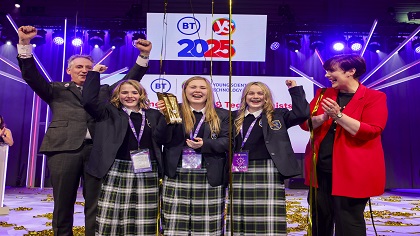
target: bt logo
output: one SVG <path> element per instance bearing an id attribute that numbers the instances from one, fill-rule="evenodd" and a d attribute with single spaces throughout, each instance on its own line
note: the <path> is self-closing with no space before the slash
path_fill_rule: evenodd
<path id="1" fill-rule="evenodd" d="M 214 21 L 212 25 L 212 28 L 215 33 L 222 36 L 229 35 L 229 25 L 231 29 L 231 34 L 233 34 L 235 32 L 236 28 L 236 24 L 232 19 L 232 23 L 231 25 L 228 18 L 219 18 Z"/>
<path id="2" fill-rule="evenodd" d="M 169 92 L 169 91 L 171 88 L 171 83 L 167 80 L 162 78 L 158 78 L 151 82 L 150 86 L 152 91 L 155 92 Z"/>
<path id="3" fill-rule="evenodd" d="M 178 57 L 188 57 L 223 58 L 227 58 L 235 56 L 236 51 L 233 45 L 235 40 L 221 39 L 210 39 L 206 40 L 198 38 L 194 40 L 188 39 L 182 39 L 178 41 L 179 46 L 184 46 L 178 53 Z M 212 30 L 217 34 L 221 36 L 229 36 L 229 28 L 232 35 L 236 29 L 236 24 L 232 19 L 231 24 L 228 18 L 219 18 L 212 22 Z M 186 35 L 194 34 L 198 32 L 200 28 L 200 22 L 196 19 L 192 17 L 185 17 L 178 21 L 178 30 L 182 33 Z"/>
<path id="4" fill-rule="evenodd" d="M 193 17 L 185 17 L 181 19 L 180 19 L 177 24 L 178 31 L 185 35 L 192 35 L 198 32 L 199 31 L 201 26 L 199 21 Z"/>

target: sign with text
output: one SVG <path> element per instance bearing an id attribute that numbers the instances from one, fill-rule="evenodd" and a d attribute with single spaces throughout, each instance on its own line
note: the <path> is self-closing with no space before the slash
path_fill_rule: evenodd
<path id="1" fill-rule="evenodd" d="M 247 83 L 255 81 L 260 81 L 268 85 L 273 95 L 273 101 L 275 108 L 283 108 L 292 109 L 292 105 L 291 98 L 286 85 L 285 81 L 289 79 L 296 80 L 298 85 L 302 85 L 305 91 L 307 101 L 310 102 L 313 98 L 313 83 L 302 77 L 292 77 L 250 76 L 232 76 L 232 81 L 230 90 L 232 99 L 229 103 L 229 80 L 228 76 L 213 76 L 212 80 L 212 84 L 216 106 L 221 108 L 235 110 L 239 109 L 242 92 Z M 159 78 L 159 75 L 146 74 L 141 81 L 142 86 L 146 89 L 151 107 L 156 109 L 157 97 L 156 92 L 168 92 L 176 95 L 179 102 L 182 102 L 182 83 L 193 75 L 165 75 L 164 78 Z M 306 145 L 309 139 L 309 132 L 303 131 L 300 127 L 296 126 L 288 130 L 295 153 L 304 153 Z M 112 84 L 121 79 L 125 75 L 119 74 L 101 81 L 102 84 Z M 210 80 L 210 76 L 202 76 L 204 77 Z"/>
<path id="2" fill-rule="evenodd" d="M 231 44 L 231 53 L 233 61 L 257 61 L 261 62 L 265 61 L 267 15 L 232 15 L 232 22 L 229 21 L 229 15 L 221 14 L 192 14 L 170 13 L 147 13 L 147 39 L 153 43 L 155 49 L 150 53 L 150 60 L 161 60 L 161 52 L 163 60 L 187 60 L 202 61 L 206 60 L 225 61 L 229 61 L 229 49 Z M 231 33 L 231 38 L 229 41 L 229 28 Z"/>

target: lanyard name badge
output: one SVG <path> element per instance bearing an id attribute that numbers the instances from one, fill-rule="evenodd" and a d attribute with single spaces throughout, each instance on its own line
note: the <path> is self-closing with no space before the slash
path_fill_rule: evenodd
<path id="1" fill-rule="evenodd" d="M 188 147 L 189 148 L 184 148 L 182 155 L 182 168 L 191 169 L 201 169 L 202 165 L 202 155 L 199 153 L 195 153 L 197 152 L 193 149 Z M 196 128 L 193 135 L 192 130 L 190 133 L 190 139 L 193 140 L 197 137 L 199 131 L 204 121 L 205 117 L 204 113 Z"/>
<path id="2" fill-rule="evenodd" d="M 245 144 L 249 137 L 252 130 L 255 125 L 257 120 L 259 119 L 261 115 L 259 115 L 251 124 L 246 133 L 245 138 L 243 135 L 243 127 L 241 127 L 241 133 L 242 139 L 241 148 L 239 152 L 235 152 L 233 155 L 232 166 L 232 172 L 247 172 L 248 170 L 249 158 L 248 151 L 246 150 L 242 150 Z"/>
<path id="3" fill-rule="evenodd" d="M 145 125 L 145 119 L 146 119 L 144 110 L 143 112 L 142 110 L 142 123 L 141 125 L 139 134 L 137 136 L 136 133 L 135 128 L 133 123 L 130 117 L 129 118 L 129 124 L 132 131 L 137 141 L 138 145 L 138 149 L 130 151 L 130 156 L 133 163 L 134 171 L 134 173 L 152 172 L 152 167 L 149 153 L 149 149 L 141 149 L 139 148 L 140 144 L 140 141 L 144 131 Z M 123 110 L 128 114 L 127 109 L 123 106 Z"/>

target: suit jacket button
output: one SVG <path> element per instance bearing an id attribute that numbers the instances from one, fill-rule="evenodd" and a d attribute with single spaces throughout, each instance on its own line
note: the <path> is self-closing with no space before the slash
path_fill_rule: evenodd
<path id="1" fill-rule="evenodd" d="M 275 156 L 275 153 L 271 153 L 272 156 Z"/>

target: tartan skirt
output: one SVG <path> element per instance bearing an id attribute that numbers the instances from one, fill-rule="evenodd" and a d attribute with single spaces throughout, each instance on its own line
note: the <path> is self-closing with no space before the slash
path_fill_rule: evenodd
<path id="1" fill-rule="evenodd" d="M 157 232 L 157 224 L 159 194 L 157 166 L 156 162 L 152 162 L 153 172 L 141 173 L 134 173 L 132 161 L 129 161 L 116 159 L 107 175 L 104 178 L 98 203 L 98 211 L 96 219 L 96 235 L 131 235 L 136 236 L 140 235 L 144 236 L 146 235 L 155 236 Z"/>
<path id="2" fill-rule="evenodd" d="M 284 182 L 273 161 L 270 159 L 266 160 L 249 160 L 248 172 L 233 173 L 232 179 L 233 215 L 233 235 L 239 235 L 278 236 L 287 234 L 286 212 L 285 189 Z M 230 203 L 228 199 L 227 208 L 227 213 L 226 235 L 231 235 L 231 224 Z"/>
<path id="3" fill-rule="evenodd" d="M 199 169 L 186 169 L 178 167 L 176 179 L 165 176 L 163 183 L 163 201 L 162 205 L 163 217 L 163 227 L 165 236 L 219 236 L 223 234 L 224 207 L 225 199 L 225 190 L 223 186 L 213 187 L 209 185 L 206 175 L 207 171 L 205 168 Z"/>

